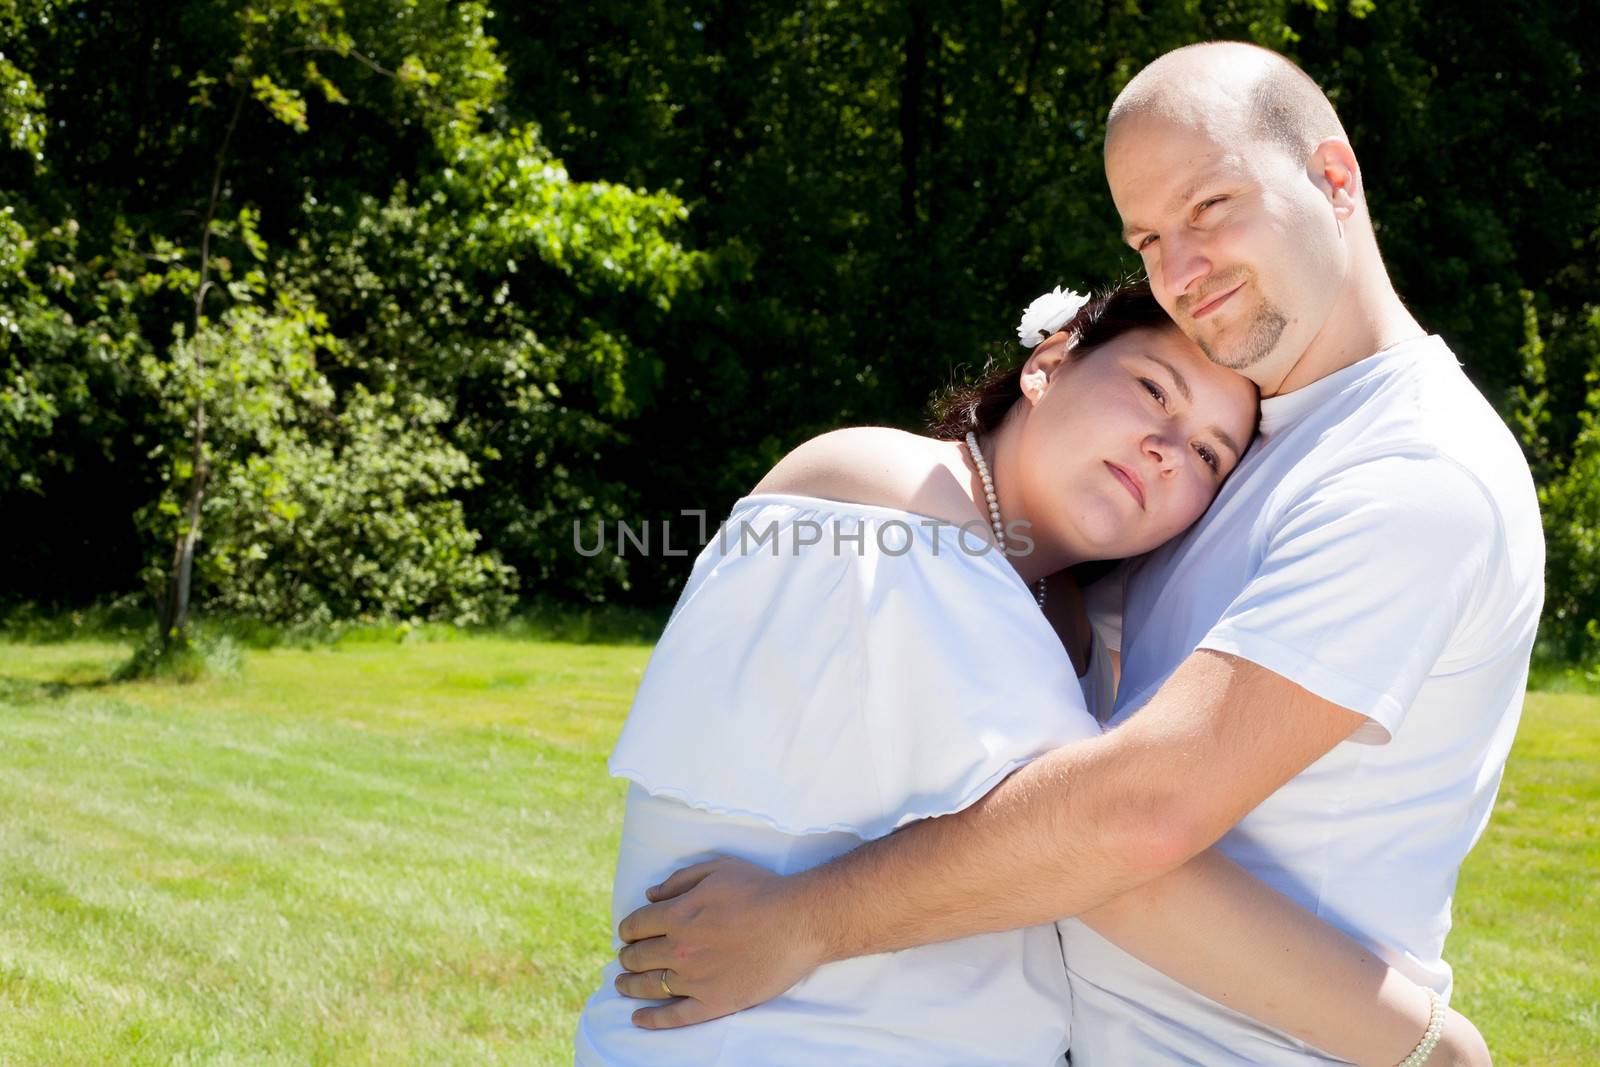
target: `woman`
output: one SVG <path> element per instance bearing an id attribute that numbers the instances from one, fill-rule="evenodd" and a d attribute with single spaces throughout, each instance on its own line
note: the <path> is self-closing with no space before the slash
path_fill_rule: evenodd
<path id="1" fill-rule="evenodd" d="M 1086 301 L 1058 291 L 1031 306 L 1018 333 L 1034 350 L 1022 367 L 953 400 L 931 438 L 870 427 L 826 434 L 795 449 L 734 510 L 699 558 L 649 666 L 610 766 L 630 781 L 612 909 L 614 926 L 665 874 L 716 854 L 734 854 L 784 873 L 808 868 L 914 820 L 962 810 L 1029 758 L 1099 731 L 1089 708 L 1109 702 L 1107 657 L 1093 643 L 1069 568 L 1148 552 L 1198 519 L 1247 446 L 1257 418 L 1254 386 L 1203 357 L 1139 285 Z M 579 1064 L 1046 1064 L 1059 1062 L 1070 1041 L 1070 993 L 1055 927 L 1040 926 L 830 964 L 762 1007 L 684 1030 L 644 1031 L 631 1026 L 632 996 L 671 996 L 667 972 L 622 977 L 615 963 L 579 1020 Z M 1183 892 L 1138 892 L 1089 918 L 1105 936 L 1206 994 L 1358 1062 L 1398 1063 L 1441 1015 L 1426 994 L 1223 861 L 1179 871 Z M 1308 972 L 1346 976 L 1315 1014 L 1284 1003 L 1273 989 Z M 1140 909 L 1152 907 L 1163 939 L 1141 938 Z M 1291 936 L 1307 951 L 1293 957 L 1276 950 Z M 1193 932 L 1228 928 L 1226 945 Z"/>

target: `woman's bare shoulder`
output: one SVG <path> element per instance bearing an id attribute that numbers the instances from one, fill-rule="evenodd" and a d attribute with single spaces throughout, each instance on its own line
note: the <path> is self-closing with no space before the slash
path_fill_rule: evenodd
<path id="1" fill-rule="evenodd" d="M 782 493 L 895 508 L 961 523 L 982 518 L 952 465 L 958 455 L 950 442 L 936 440 L 889 427 L 867 426 L 836 430 L 805 441 L 777 463 L 751 493 Z"/>

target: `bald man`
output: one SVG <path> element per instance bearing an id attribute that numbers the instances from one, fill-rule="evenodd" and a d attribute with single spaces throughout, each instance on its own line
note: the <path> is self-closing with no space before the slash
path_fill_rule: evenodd
<path id="1" fill-rule="evenodd" d="M 623 923 L 622 965 L 635 972 L 666 969 L 678 999 L 639 1013 L 641 1026 L 675 1026 L 715 1017 L 774 997 L 823 962 L 1086 914 L 1125 925 L 1128 939 L 1194 937 L 1138 920 L 1158 893 L 1181 892 L 1190 859 L 1211 848 L 1363 944 L 1414 982 L 1448 996 L 1452 975 L 1441 957 L 1458 867 L 1486 824 L 1517 722 L 1542 598 L 1543 544 L 1534 488 L 1517 444 L 1441 340 L 1417 324 L 1392 287 L 1379 252 L 1358 160 L 1327 98 L 1307 76 L 1276 54 L 1240 44 L 1182 48 L 1151 63 L 1121 93 L 1107 122 L 1106 173 L 1127 242 L 1141 257 L 1157 300 L 1212 360 L 1250 377 L 1263 394 L 1261 434 L 1207 514 L 1189 533 L 1132 567 L 1126 577 L 1116 729 L 1036 759 L 967 811 L 915 825 L 807 873 L 783 878 L 728 859 L 679 872 Z M 1075 919 L 1061 924 L 1073 995 L 1073 1064 L 1334 1063 L 1312 1046 L 1255 1023 L 1146 966 Z M 1311 981 L 1281 990 L 1286 1002 L 1316 996 Z M 1462 1049 L 1428 1063 L 1471 1061 Z"/>

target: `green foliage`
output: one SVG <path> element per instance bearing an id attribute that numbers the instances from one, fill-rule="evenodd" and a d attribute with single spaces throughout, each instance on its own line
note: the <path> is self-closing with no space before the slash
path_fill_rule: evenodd
<path id="1" fill-rule="evenodd" d="M 41 160 L 45 137 L 44 99 L 32 77 L 7 56 L 4 44 L 35 26 L 48 24 L 48 5 L 38 0 L 0 0 L 0 146 L 23 154 L 36 162 Z"/>
<path id="2" fill-rule="evenodd" d="M 202 400 L 207 475 L 196 576 L 199 603 L 283 619 L 488 618 L 504 608 L 512 570 L 520 597 L 660 605 L 683 579 L 682 559 L 577 555 L 572 524 L 657 521 L 696 508 L 716 515 L 801 438 L 849 422 L 917 426 L 926 397 L 1007 340 L 1017 309 L 1051 284 L 1095 285 L 1138 267 L 1120 243 L 1099 160 L 1105 112 L 1115 94 L 1146 61 L 1179 44 L 1220 35 L 1283 49 L 1327 87 L 1353 139 L 1391 272 L 1415 312 L 1450 341 L 1525 443 L 1546 498 L 1552 562 L 1547 642 L 1600 658 L 1586 576 L 1592 574 L 1595 341 L 1590 309 L 1600 306 L 1600 199 L 1592 180 L 1600 42 L 1569 7 L 1466 3 L 1441 20 L 1419 0 L 1239 0 L 1151 4 L 590 4 L 487 4 L 444 0 L 186 0 L 168 4 L 0 0 L 0 349 L 0 550 L 17 563 L 3 596 L 84 603 L 159 576 L 179 535 Z"/>
<path id="3" fill-rule="evenodd" d="M 206 631 L 180 642 L 163 641 L 152 629 L 135 649 L 131 657 L 114 671 L 113 678 L 117 681 L 156 681 L 188 685 L 207 679 L 220 679 L 239 675 L 243 669 L 243 652 L 235 641 L 225 633 L 216 634 Z"/>
<path id="4" fill-rule="evenodd" d="M 647 401 L 662 366 L 628 336 L 657 323 L 701 268 L 674 236 L 685 210 L 675 197 L 570 179 L 526 124 L 511 122 L 500 104 L 504 76 L 484 5 L 437 0 L 257 0 L 246 7 L 194 0 L 176 5 L 107 4 L 69 18 L 0 8 L 20 35 L 3 60 L 36 78 L 0 105 L 0 130 L 54 132 L 35 170 L 0 167 L 15 189 L 0 205 L 0 508 L 43 520 L 9 530 L 7 545 L 38 561 L 72 557 L 74 539 L 116 543 L 101 571 L 24 574 L 15 593 L 75 601 L 141 582 L 160 592 L 198 472 L 204 475 L 194 598 L 209 609 L 293 625 L 382 618 L 482 622 L 504 614 L 517 584 L 601 595 L 626 578 L 617 560 L 564 574 L 565 517 L 626 507 L 626 486 L 588 472 L 588 462 Z M 79 533 L 106 507 L 119 515 L 105 532 Z M 87 80 L 120 87 L 110 98 L 85 95 Z M 89 479 L 114 488 L 97 500 Z"/>
<path id="5" fill-rule="evenodd" d="M 128 596 L 67 611 L 53 611 L 42 609 L 39 604 L 26 602 L 0 609 L 0 635 L 10 644 L 55 644 L 73 642 L 125 642 L 135 638 L 149 625 L 148 611 L 137 596 Z"/>
<path id="6" fill-rule="evenodd" d="M 31 155 L 36 160 L 42 159 L 44 137 L 42 117 L 43 99 L 29 76 L 10 62 L 0 52 L 0 132 L 9 148 Z"/>
<path id="7" fill-rule="evenodd" d="M 705 257 L 683 251 L 672 237 L 685 212 L 676 198 L 602 183 L 574 183 L 540 145 L 531 127 L 485 135 L 452 155 L 451 165 L 412 184 L 401 182 L 382 200 L 367 196 L 352 207 L 308 206 L 314 237 L 303 238 L 290 270 L 314 289 L 344 339 L 342 360 L 398 389 L 451 400 L 454 442 L 479 461 L 484 483 L 467 498 L 474 522 L 533 590 L 599 597 L 625 576 L 625 561 L 610 557 L 582 567 L 570 548 L 572 520 L 627 515 L 630 486 L 604 474 L 595 461 L 627 439 L 623 428 L 650 400 L 664 372 L 661 360 L 628 336 L 658 324 L 683 290 L 697 285 Z"/>
<path id="8" fill-rule="evenodd" d="M 207 607 L 284 624 L 322 624 L 333 620 L 412 616 L 467 624 L 495 617 L 507 607 L 512 574 L 491 555 L 477 552 L 478 535 L 465 525 L 461 503 L 451 496 L 478 478 L 469 458 L 446 441 L 441 431 L 449 406 L 421 395 L 400 398 L 353 384 L 339 399 L 315 363 L 334 343 L 303 299 L 274 315 L 241 303 L 194 338 L 179 338 L 165 358 L 147 357 L 142 364 L 152 392 L 163 399 L 176 428 L 200 402 L 208 414 L 204 461 L 212 469 L 201 520 L 209 548 L 196 564 Z M 168 489 L 142 516 L 156 544 L 172 544 L 185 522 L 182 500 L 194 471 L 192 453 L 162 444 Z M 148 581 L 158 590 L 165 578 L 164 560 L 154 560 Z"/>
<path id="9" fill-rule="evenodd" d="M 1594 358 L 1587 380 L 1589 387 L 1584 408 L 1577 413 L 1578 433 L 1562 463 L 1548 463 L 1549 475 L 1540 488 L 1540 501 L 1545 525 L 1548 560 L 1546 608 L 1540 637 L 1562 658 L 1591 666 L 1600 665 L 1600 308 L 1590 308 L 1586 317 Z M 1541 390 L 1529 406 L 1540 413 L 1545 395 Z"/>

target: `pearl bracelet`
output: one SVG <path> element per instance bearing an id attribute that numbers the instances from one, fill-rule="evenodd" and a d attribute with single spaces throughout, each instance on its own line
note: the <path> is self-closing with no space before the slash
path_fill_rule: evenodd
<path id="1" fill-rule="evenodd" d="M 1427 1028 L 1421 1040 L 1409 1056 L 1400 1063 L 1398 1067 L 1419 1067 L 1426 1062 L 1440 1039 L 1445 1019 L 1445 1004 L 1442 998 L 1430 988 L 1426 990 L 1430 1003 L 1430 1013 Z"/>

